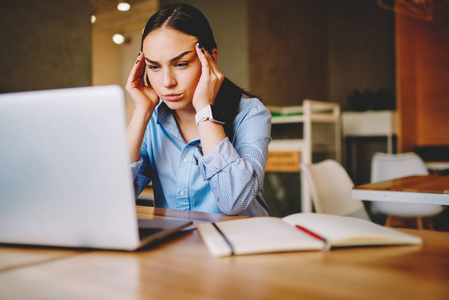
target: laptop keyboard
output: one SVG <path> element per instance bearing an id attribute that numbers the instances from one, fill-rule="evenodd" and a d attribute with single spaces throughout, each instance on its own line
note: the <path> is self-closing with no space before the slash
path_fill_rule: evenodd
<path id="1" fill-rule="evenodd" d="M 139 228 L 139 236 L 141 240 L 151 235 L 153 235 L 157 233 L 162 231 L 164 229 L 160 228 Z"/>

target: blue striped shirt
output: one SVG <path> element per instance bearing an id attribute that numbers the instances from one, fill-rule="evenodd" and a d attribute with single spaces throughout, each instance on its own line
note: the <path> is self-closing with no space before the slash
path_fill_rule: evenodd
<path id="1" fill-rule="evenodd" d="M 262 196 L 262 191 L 270 137 L 271 123 L 271 114 L 259 100 L 255 98 L 250 99 L 242 97 L 239 106 L 237 115 L 234 121 L 234 136 L 232 145 L 228 138 L 223 139 L 209 154 L 203 156 L 199 136 L 187 144 L 179 132 L 175 119 L 170 109 L 162 101 L 156 108 L 146 130 L 140 153 L 140 160 L 131 165 L 133 173 L 136 196 L 152 181 L 156 207 L 189 210 L 237 215 L 260 216 L 269 214 L 269 210 Z"/>

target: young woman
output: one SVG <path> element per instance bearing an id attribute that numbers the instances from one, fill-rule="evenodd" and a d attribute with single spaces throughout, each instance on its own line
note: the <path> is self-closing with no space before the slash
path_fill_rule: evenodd
<path id="1" fill-rule="evenodd" d="M 262 196 L 262 191 L 271 127 L 271 115 L 259 100 L 250 96 L 223 76 L 217 66 L 218 51 L 209 23 L 201 12 L 192 6 L 184 4 L 173 4 L 160 10 L 150 18 L 143 32 L 141 52 L 129 76 L 126 88 L 136 104 L 128 129 L 128 135 L 136 195 L 152 180 L 156 207 L 252 216 L 269 215 L 269 210 Z"/>

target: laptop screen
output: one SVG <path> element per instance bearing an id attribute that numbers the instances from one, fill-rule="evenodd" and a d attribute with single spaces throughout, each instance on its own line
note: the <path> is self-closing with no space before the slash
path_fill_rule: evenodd
<path id="1" fill-rule="evenodd" d="M 123 90 L 117 86 L 102 86 L 4 94 L 0 96 L 0 242 L 7 243 L 106 248 L 134 248 L 139 242 L 135 209 L 135 202 L 129 163 L 129 158 L 126 140 L 126 125 L 124 97 Z"/>

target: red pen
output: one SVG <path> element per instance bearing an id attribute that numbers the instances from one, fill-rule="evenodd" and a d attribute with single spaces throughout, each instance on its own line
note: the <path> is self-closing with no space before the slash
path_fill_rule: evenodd
<path id="1" fill-rule="evenodd" d="M 325 244 L 324 250 L 328 250 L 330 249 L 330 245 L 327 240 L 323 237 L 315 233 L 304 227 L 299 225 L 295 225 L 298 229 L 311 236 L 324 242 Z"/>

